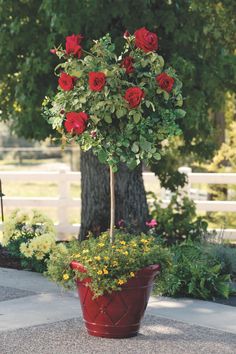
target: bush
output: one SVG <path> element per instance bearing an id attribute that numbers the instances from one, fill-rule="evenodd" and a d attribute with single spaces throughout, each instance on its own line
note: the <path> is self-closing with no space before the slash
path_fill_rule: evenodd
<path id="1" fill-rule="evenodd" d="M 171 246 L 171 251 L 173 255 L 173 266 L 163 277 L 161 281 L 157 283 L 156 292 L 163 295 L 172 296 L 188 296 L 201 299 L 212 299 L 219 297 L 228 298 L 230 291 L 230 274 L 223 274 L 223 269 L 219 261 L 205 249 L 205 245 L 188 240 L 178 245 Z"/>
<path id="2" fill-rule="evenodd" d="M 46 265 L 45 261 L 49 256 L 50 253 L 55 245 L 55 230 L 53 222 L 47 217 L 35 209 L 26 213 L 16 209 L 12 213 L 4 224 L 3 241 L 3 246 L 5 246 L 10 255 L 15 258 L 20 258 L 22 269 L 28 269 L 43 273 L 46 269 Z"/>
<path id="3" fill-rule="evenodd" d="M 231 275 L 232 279 L 236 280 L 236 248 L 231 247 L 230 245 L 220 244 L 215 244 L 211 243 L 206 246 L 207 248 L 208 253 L 213 257 L 219 262 L 221 263 L 223 273 L 228 273 Z"/>
<path id="4" fill-rule="evenodd" d="M 161 204 L 158 201 L 154 193 L 149 193 L 149 205 L 150 211 L 152 218 L 157 221 L 157 225 L 153 231 L 152 229 L 153 234 L 155 233 L 163 239 L 165 243 L 169 245 L 180 242 L 182 242 L 187 239 L 195 240 L 199 240 L 204 237 L 207 233 L 207 229 L 208 225 L 206 221 L 201 217 L 197 216 L 196 212 L 196 208 L 194 202 L 186 196 L 181 199 L 180 194 L 177 193 L 171 197 L 170 202 L 166 208 L 163 208 Z"/>

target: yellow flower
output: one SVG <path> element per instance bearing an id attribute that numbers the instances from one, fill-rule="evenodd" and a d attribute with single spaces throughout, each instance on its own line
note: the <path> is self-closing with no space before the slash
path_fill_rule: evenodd
<path id="1" fill-rule="evenodd" d="M 134 272 L 130 272 L 130 277 L 135 277 L 135 276 Z"/>
<path id="2" fill-rule="evenodd" d="M 122 245 L 126 245 L 126 242 L 124 241 L 120 241 L 121 246 Z"/>
<path id="3" fill-rule="evenodd" d="M 107 261 L 109 260 L 109 257 L 105 256 L 104 255 L 104 260 Z"/>
<path id="4" fill-rule="evenodd" d="M 85 249 L 81 252 L 84 254 L 88 253 L 90 251 L 87 249 Z"/>
<path id="5" fill-rule="evenodd" d="M 95 256 L 94 259 L 100 261 L 101 259 L 101 257 L 99 256 Z"/>
<path id="6" fill-rule="evenodd" d="M 103 270 L 103 274 L 108 274 L 109 273 L 107 269 L 105 267 Z"/>
<path id="7" fill-rule="evenodd" d="M 117 281 L 118 285 L 122 285 L 126 282 L 122 279 L 118 279 Z"/>
<path id="8" fill-rule="evenodd" d="M 124 252 L 122 253 L 127 256 L 128 255 L 128 251 L 126 251 Z"/>
<path id="9" fill-rule="evenodd" d="M 105 244 L 103 243 L 99 243 L 98 246 L 100 247 L 104 247 Z"/>
<path id="10" fill-rule="evenodd" d="M 79 252 L 78 254 L 77 254 L 73 257 L 78 258 L 80 257 L 80 256 Z"/>
<path id="11" fill-rule="evenodd" d="M 132 240 L 131 243 L 130 243 L 132 247 L 136 247 L 137 245 L 137 243 L 133 242 Z"/>
<path id="12" fill-rule="evenodd" d="M 102 270 L 98 270 L 97 273 L 98 275 L 102 275 L 103 273 L 103 271 Z"/>
<path id="13" fill-rule="evenodd" d="M 145 239 L 141 239 L 141 241 L 140 242 L 145 244 L 149 242 L 149 241 Z"/>
<path id="14" fill-rule="evenodd" d="M 112 248 L 114 249 L 115 247 L 113 244 Z"/>
<path id="15" fill-rule="evenodd" d="M 63 277 L 64 280 L 68 280 L 69 279 L 69 275 L 68 274 L 64 274 Z"/>
<path id="16" fill-rule="evenodd" d="M 114 266 L 114 267 L 118 265 L 118 262 L 117 261 L 113 261 L 112 265 Z"/>

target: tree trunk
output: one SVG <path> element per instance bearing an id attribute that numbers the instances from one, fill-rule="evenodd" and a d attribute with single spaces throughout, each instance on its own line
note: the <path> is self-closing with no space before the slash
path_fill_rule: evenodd
<path id="1" fill-rule="evenodd" d="M 81 185 L 82 190 L 81 197 L 82 201 L 81 216 L 80 240 L 84 240 L 90 230 L 95 235 L 99 235 L 102 231 L 106 231 L 109 227 L 110 213 L 109 167 L 100 163 L 97 158 L 93 155 L 91 151 L 81 153 L 81 174 L 82 172 Z M 127 167 L 122 164 L 119 169 L 119 171 L 116 175 L 115 192 L 116 206 L 115 225 L 120 220 L 124 220 L 125 224 L 131 232 L 139 233 L 146 230 L 145 222 L 148 218 L 148 209 L 142 175 L 142 168 L 140 164 L 134 171 L 129 171 Z"/>
<path id="2" fill-rule="evenodd" d="M 214 113 L 214 120 L 217 132 L 217 141 L 219 148 L 221 145 L 221 144 L 225 142 L 225 132 L 226 126 L 225 119 L 225 115 L 223 111 L 219 111 Z"/>

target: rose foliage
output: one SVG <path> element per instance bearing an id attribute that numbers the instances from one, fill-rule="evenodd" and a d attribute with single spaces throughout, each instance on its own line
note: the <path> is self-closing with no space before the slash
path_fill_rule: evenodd
<path id="1" fill-rule="evenodd" d="M 124 47 L 120 56 L 115 55 L 115 47 L 109 35 L 95 41 L 89 53 L 83 49 L 82 35 L 74 35 L 66 37 L 66 51 L 60 46 L 55 49 L 55 54 L 63 61 L 56 67 L 55 72 L 59 79 L 58 91 L 53 99 L 46 98 L 44 102 L 44 111 L 49 123 L 61 134 L 63 144 L 75 142 L 85 151 L 92 149 L 101 162 L 105 162 L 112 166 L 113 172 L 117 171 L 119 162 L 126 163 L 130 169 L 134 168 L 143 160 L 147 163 L 160 159 L 165 152 L 163 148 L 163 141 L 181 133 L 178 124 L 185 115 L 185 111 L 181 109 L 183 101 L 181 90 L 182 85 L 174 69 L 164 63 L 164 59 L 157 53 L 158 47 L 158 38 L 156 34 L 149 31 L 145 28 L 140 28 L 132 35 L 126 35 Z"/>

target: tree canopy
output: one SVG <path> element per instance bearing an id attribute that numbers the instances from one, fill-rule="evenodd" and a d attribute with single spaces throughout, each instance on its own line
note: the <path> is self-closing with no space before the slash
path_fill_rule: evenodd
<path id="1" fill-rule="evenodd" d="M 48 125 L 41 116 L 41 104 L 45 95 L 49 95 L 54 91 L 57 83 L 52 72 L 57 60 L 49 51 L 52 47 L 63 42 L 66 35 L 74 33 L 81 33 L 87 38 L 98 38 L 110 31 L 119 49 L 121 33 L 127 30 L 131 32 L 143 26 L 157 33 L 159 38 L 159 54 L 167 58 L 168 63 L 174 66 L 184 84 L 183 90 L 186 112 L 186 118 L 182 120 L 182 126 L 184 142 L 179 144 L 178 149 L 180 156 L 183 151 L 186 156 L 191 154 L 196 158 L 208 158 L 214 150 L 214 131 L 209 112 L 221 109 L 224 105 L 225 93 L 234 90 L 235 78 L 234 54 L 236 29 L 234 16 L 236 8 L 235 0 L 206 0 L 202 1 L 190 0 L 76 0 L 69 1 L 57 0 L 0 0 L 0 78 L 1 120 L 10 121 L 13 130 L 18 134 L 27 138 L 44 139 L 50 132 Z M 156 168 L 164 170 L 164 159 Z M 173 162 L 169 167 L 173 167 Z"/>

